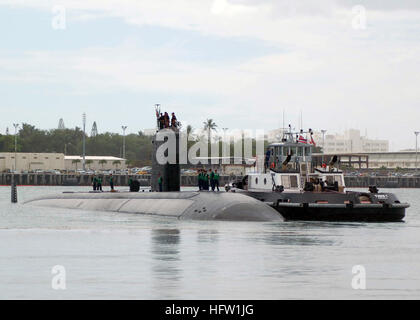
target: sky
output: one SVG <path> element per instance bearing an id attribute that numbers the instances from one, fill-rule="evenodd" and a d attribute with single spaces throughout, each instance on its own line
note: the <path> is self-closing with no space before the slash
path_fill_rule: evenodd
<path id="1" fill-rule="evenodd" d="M 370 137 L 390 140 L 392 151 L 415 147 L 415 130 L 420 130 L 420 0 L 323 0 L 68 0 L 54 1 L 0 0 L 0 134 L 13 127 L 13 123 L 31 123 L 43 129 L 56 128 L 61 117 L 67 127 L 81 126 L 83 112 L 87 114 L 87 131 L 91 128 L 93 121 L 97 122 L 99 132 L 120 132 L 122 124 L 128 126 L 127 132 L 132 134 L 155 125 L 154 104 L 159 103 L 164 111 L 175 112 L 182 124 L 200 128 L 207 118 L 213 118 L 219 128 L 269 130 L 282 127 L 284 110 L 286 124 L 299 125 L 302 112 L 304 127 L 338 133 L 350 128 L 359 129 Z"/>

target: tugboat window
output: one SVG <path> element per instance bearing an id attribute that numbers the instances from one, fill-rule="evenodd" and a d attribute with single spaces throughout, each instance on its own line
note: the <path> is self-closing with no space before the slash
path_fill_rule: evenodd
<path id="1" fill-rule="evenodd" d="M 297 151 L 297 156 L 301 156 L 299 157 L 303 156 L 303 147 L 298 147 L 298 151 L 297 149 L 298 153 Z"/>
<path id="2" fill-rule="evenodd" d="M 290 182 L 291 188 L 298 188 L 298 180 L 297 176 L 290 176 Z"/>
<path id="3" fill-rule="evenodd" d="M 339 186 L 343 186 L 343 184 L 342 179 L 340 175 L 336 175 L 335 177 L 334 175 L 334 181 L 338 183 Z"/>
<path id="4" fill-rule="evenodd" d="M 268 184 L 267 183 L 267 179 L 265 177 L 264 179 L 264 185 Z"/>
<path id="5" fill-rule="evenodd" d="M 283 176 L 281 177 L 282 185 L 283 185 L 285 189 L 289 189 L 290 187 L 290 177 L 288 176 Z"/>
<path id="6" fill-rule="evenodd" d="M 258 178 L 256 178 L 255 181 L 256 184 L 258 184 Z"/>

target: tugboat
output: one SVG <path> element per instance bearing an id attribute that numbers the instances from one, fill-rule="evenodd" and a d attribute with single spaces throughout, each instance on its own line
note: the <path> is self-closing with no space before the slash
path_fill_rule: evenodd
<path id="1" fill-rule="evenodd" d="M 394 194 L 379 192 L 376 186 L 370 186 L 368 192 L 346 191 L 344 175 L 336 166 L 337 162 L 337 155 L 327 164 L 323 163 L 321 167 L 314 167 L 312 159 L 312 151 L 315 146 L 312 130 L 293 133 L 289 124 L 289 130 L 283 134 L 282 142 L 269 145 L 265 156 L 264 171 L 250 174 L 246 176 L 240 181 L 234 182 L 226 186 L 226 191 L 243 193 L 270 205 L 275 209 L 287 220 L 324 221 L 392 222 L 402 221 L 405 216 L 405 209 L 409 207 L 409 203 L 401 203 Z M 305 134 L 310 136 L 309 140 L 304 138 Z"/>

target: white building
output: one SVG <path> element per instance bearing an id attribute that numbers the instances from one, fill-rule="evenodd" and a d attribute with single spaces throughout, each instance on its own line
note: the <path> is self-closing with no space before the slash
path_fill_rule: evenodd
<path id="1" fill-rule="evenodd" d="M 156 134 L 157 130 L 156 128 L 152 129 L 146 129 L 142 130 L 143 134 L 146 136 L 154 136 Z"/>
<path id="2" fill-rule="evenodd" d="M 329 154 L 321 153 L 313 154 L 313 158 L 319 163 L 320 159 L 327 162 L 335 155 L 338 156 L 340 165 L 345 167 L 350 166 L 357 169 L 381 169 L 379 168 L 394 169 L 400 168 L 403 169 L 411 169 L 420 168 L 420 152 L 416 155 L 416 151 L 400 151 L 398 152 L 377 152 L 355 153 L 327 153 Z"/>
<path id="3" fill-rule="evenodd" d="M 389 141 L 385 140 L 378 140 L 370 139 L 366 136 L 361 136 L 360 130 L 353 129 L 349 129 L 344 132 L 344 134 L 325 134 L 325 138 L 324 142 L 322 133 L 318 132 L 314 133 L 314 138 L 318 146 L 323 147 L 323 153 L 360 153 L 381 152 L 381 153 L 389 151 Z"/>
<path id="4" fill-rule="evenodd" d="M 401 151 L 399 152 L 373 153 L 366 153 L 369 157 L 369 168 L 375 169 L 383 167 L 390 169 L 402 168 L 407 169 L 415 169 L 416 167 L 420 167 L 420 153 L 416 156 L 416 151 Z"/>
<path id="5" fill-rule="evenodd" d="M 15 153 L 0 153 L 0 172 L 11 171 L 16 171 L 20 172 L 40 170 L 46 171 L 47 170 L 64 170 L 65 166 L 64 161 L 64 154 L 60 153 L 22 153 L 18 152 L 20 153 L 16 153 L 16 161 L 15 158 Z"/>
<path id="6" fill-rule="evenodd" d="M 273 129 L 275 130 L 271 130 L 266 133 L 264 138 L 270 143 L 275 142 L 279 142 L 283 138 L 283 134 L 284 130 L 282 129 Z"/>
<path id="7" fill-rule="evenodd" d="M 86 164 L 86 170 L 106 170 L 123 169 L 127 169 L 126 159 L 110 156 L 85 156 Z M 70 171 L 75 171 L 82 168 L 83 164 L 83 160 L 82 156 L 65 156 L 64 158 L 65 166 L 65 170 Z"/>

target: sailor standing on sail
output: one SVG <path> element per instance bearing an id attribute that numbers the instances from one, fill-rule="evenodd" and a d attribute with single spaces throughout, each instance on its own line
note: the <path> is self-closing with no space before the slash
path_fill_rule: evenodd
<path id="1" fill-rule="evenodd" d="M 175 115 L 175 113 L 172 113 L 171 123 L 171 127 L 174 129 L 178 128 L 177 127 L 177 119 Z"/>

